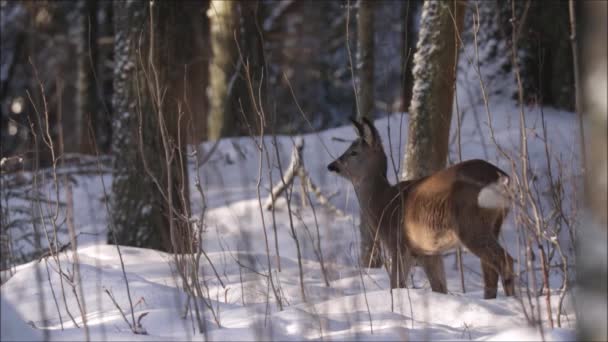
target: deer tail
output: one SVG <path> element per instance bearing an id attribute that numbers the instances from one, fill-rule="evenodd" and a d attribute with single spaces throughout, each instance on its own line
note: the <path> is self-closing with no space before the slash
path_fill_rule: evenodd
<path id="1" fill-rule="evenodd" d="M 499 209 L 508 208 L 510 204 L 509 177 L 504 175 L 500 175 L 498 180 L 483 187 L 480 191 L 477 198 L 478 206 L 482 208 L 488 208 Z"/>

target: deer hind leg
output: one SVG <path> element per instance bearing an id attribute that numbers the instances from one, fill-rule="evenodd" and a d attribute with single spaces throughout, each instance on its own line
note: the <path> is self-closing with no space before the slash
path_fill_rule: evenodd
<path id="1" fill-rule="evenodd" d="M 446 277 L 442 255 L 431 255 L 429 256 L 419 256 L 418 258 L 428 278 L 433 292 L 447 293 L 447 284 Z"/>
<path id="2" fill-rule="evenodd" d="M 507 296 L 514 296 L 515 294 L 514 274 L 513 267 L 514 262 L 513 258 L 509 255 L 507 251 L 503 249 L 503 253 L 505 266 L 505 275 L 501 274 L 503 288 Z M 493 232 L 495 237 L 495 241 L 499 242 L 498 241 L 503 220 L 507 213 L 507 210 L 498 217 L 495 223 Z"/>
<path id="3" fill-rule="evenodd" d="M 480 259 L 484 283 L 484 298 L 488 299 L 491 298 L 496 298 L 497 294 L 498 282 L 499 274 L 496 268 L 491 264 Z M 497 242 L 498 241 L 500 233 L 503 217 L 499 216 L 496 221 L 493 228 L 492 233 Z"/>
<path id="4" fill-rule="evenodd" d="M 499 274 L 493 265 L 481 259 L 481 267 L 483 276 L 484 284 L 484 298 L 488 299 L 497 298 L 497 291 Z"/>
<path id="5" fill-rule="evenodd" d="M 497 281 L 495 273 L 500 274 L 502 281 L 504 291 L 507 296 L 514 296 L 513 263 L 513 259 L 506 250 L 502 248 L 494 237 L 478 240 L 474 238 L 466 239 L 461 238 L 462 243 L 473 253 L 481 259 L 484 276 L 484 283 L 485 287 L 484 294 L 484 299 L 496 298 L 497 290 Z"/>

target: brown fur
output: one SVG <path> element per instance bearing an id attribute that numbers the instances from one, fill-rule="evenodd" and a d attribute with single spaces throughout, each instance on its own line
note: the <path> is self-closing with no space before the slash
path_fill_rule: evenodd
<path id="1" fill-rule="evenodd" d="M 424 269 L 433 291 L 447 293 L 447 288 L 442 253 L 461 244 L 480 258 L 485 287 L 484 298 L 495 298 L 497 294 L 498 275 L 502 277 L 503 287 L 507 295 L 514 295 L 513 272 L 513 258 L 497 243 L 503 219 L 508 214 L 508 208 L 481 208 L 478 204 L 478 196 L 481 189 L 509 175 L 484 160 L 469 160 L 452 166 L 424 178 L 402 182 L 391 186 L 386 177 L 386 157 L 376 129 L 369 121 L 355 124 L 360 138 L 352 144 L 343 155 L 329 165 L 328 170 L 336 172 L 350 180 L 353 184 L 358 198 L 364 225 L 370 229 L 388 250 L 392 259 L 390 279 L 392 288 L 403 286 L 414 257 L 418 260 Z"/>

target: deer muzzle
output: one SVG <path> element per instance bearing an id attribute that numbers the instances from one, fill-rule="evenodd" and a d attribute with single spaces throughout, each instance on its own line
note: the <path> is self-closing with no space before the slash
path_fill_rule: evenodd
<path id="1" fill-rule="evenodd" d="M 335 162 L 330 163 L 327 167 L 329 171 L 333 172 L 340 173 L 340 170 L 338 165 L 338 161 L 333 161 Z"/>

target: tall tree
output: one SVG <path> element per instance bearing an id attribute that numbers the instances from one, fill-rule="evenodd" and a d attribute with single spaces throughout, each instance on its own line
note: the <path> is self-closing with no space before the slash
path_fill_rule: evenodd
<path id="1" fill-rule="evenodd" d="M 476 42 L 477 50 L 472 57 L 474 61 L 479 60 L 482 75 L 487 94 L 491 98 L 495 95 L 517 98 L 518 90 L 512 72 L 511 43 L 514 26 L 519 32 L 517 46 L 519 67 L 523 90 L 524 102 L 529 103 L 551 105 L 572 110 L 574 95 L 572 64 L 572 55 L 569 47 L 568 16 L 568 1 L 515 1 L 487 0 L 485 1 L 469 1 L 464 25 L 463 42 L 473 50 Z M 462 69 L 471 69 L 470 63 L 461 63 Z M 511 86 L 505 83 L 505 79 L 512 80 Z M 513 18 L 517 18 L 517 22 L 513 22 Z"/>
<path id="2" fill-rule="evenodd" d="M 77 1 L 78 17 L 76 39 L 77 69 L 76 92 L 76 104 L 74 132 L 73 133 L 79 141 L 80 151 L 86 153 L 92 153 L 94 144 L 92 140 L 96 140 L 100 133 L 101 125 L 98 124 L 97 114 L 99 106 L 97 102 L 97 89 L 94 74 L 97 62 L 97 0 Z M 94 130 L 89 133 L 89 126 Z"/>
<path id="3" fill-rule="evenodd" d="M 113 152 L 115 156 L 112 205 L 112 224 L 109 237 L 110 242 L 177 252 L 190 251 L 190 234 L 188 225 L 189 209 L 188 181 L 185 148 L 187 134 L 183 94 L 189 89 L 183 89 L 185 66 L 193 56 L 192 43 L 178 38 L 188 39 L 192 13 L 197 13 L 192 7 L 195 3 L 131 1 L 114 2 L 115 29 L 114 122 Z M 186 88 L 192 88 L 195 84 L 186 84 Z"/>
<path id="4" fill-rule="evenodd" d="M 372 120 L 374 104 L 374 2 L 369 0 L 359 0 L 358 4 L 357 21 L 357 54 L 358 104 L 358 111 L 357 115 L 359 120 L 364 117 Z M 364 216 L 361 212 L 360 219 L 360 254 L 361 264 L 365 266 L 380 267 L 382 263 L 380 258 L 379 243 L 374 248 L 374 242 L 375 236 L 373 227 L 369 227 L 363 220 Z"/>
<path id="5" fill-rule="evenodd" d="M 569 39 L 569 24 L 568 5 L 567 1 L 523 1 L 515 3 L 515 12 L 522 12 L 521 32 L 526 32 L 521 37 L 519 44 L 522 83 L 525 99 L 530 102 L 548 104 L 569 110 L 574 110 L 574 90 L 572 66 L 572 55 Z M 513 16 L 511 5 L 511 1 L 498 2 L 507 8 L 507 15 L 503 22 L 507 28 L 507 23 Z"/>
<path id="6" fill-rule="evenodd" d="M 414 61 L 414 84 L 411 103 L 409 109 L 410 118 L 408 140 L 406 145 L 403 169 L 403 179 L 411 179 L 420 178 L 445 167 L 448 149 L 448 144 L 454 94 L 454 86 L 458 56 L 459 41 L 457 35 L 461 32 L 464 18 L 465 6 L 464 1 L 425 1 L 422 11 L 421 24 Z"/>
<path id="7" fill-rule="evenodd" d="M 358 119 L 365 117 L 370 119 L 373 117 L 374 101 L 374 6 L 374 2 L 369 0 L 359 0 L 358 4 L 357 23 L 357 36 L 358 40 L 357 49 L 357 69 L 359 90 Z"/>
<path id="8" fill-rule="evenodd" d="M 608 29 L 606 25 L 608 9 L 606 1 L 578 3 L 576 22 L 581 24 L 580 35 L 572 35 L 573 39 L 580 39 L 580 54 L 579 66 L 581 73 L 580 92 L 582 96 L 582 105 L 585 121 L 586 145 L 587 161 L 585 167 L 586 175 L 584 221 L 577 233 L 577 278 L 580 289 L 576 298 L 578 330 L 578 341 L 608 341 L 607 319 L 608 267 L 607 243 L 608 233 L 608 215 L 606 209 L 608 205 L 608 187 L 606 179 L 608 140 L 607 132 L 608 126 L 608 106 L 606 96 L 608 89 L 608 55 L 605 43 L 608 39 Z M 569 4 L 574 7 L 574 3 Z"/>
<path id="9" fill-rule="evenodd" d="M 260 87 L 260 83 L 265 78 L 261 75 L 266 74 L 262 38 L 262 31 L 260 22 L 261 8 L 259 1 L 215 0 L 210 3 L 207 13 L 210 21 L 211 52 L 212 56 L 209 65 L 209 84 L 207 91 L 210 106 L 208 120 L 208 129 L 209 139 L 214 140 L 224 136 L 229 136 L 256 133 L 259 129 L 259 120 L 258 109 L 265 104 L 266 96 L 258 96 L 258 91 L 265 91 L 264 87 Z"/>
<path id="10" fill-rule="evenodd" d="M 239 26 L 238 9 L 239 3 L 235 0 L 212 0 L 207 12 L 210 19 L 210 29 L 212 57 L 209 67 L 209 84 L 207 90 L 207 94 L 209 101 L 208 128 L 208 139 L 215 140 L 223 136 L 236 134 L 237 130 L 236 124 L 237 120 L 238 107 L 234 100 L 234 83 L 239 59 L 236 41 Z"/>
<path id="11" fill-rule="evenodd" d="M 412 72 L 413 60 L 413 56 L 415 49 L 417 37 L 416 31 L 417 21 L 416 11 L 421 4 L 421 0 L 407 0 L 402 5 L 402 24 L 401 22 L 402 30 L 401 32 L 402 36 L 401 67 L 401 74 L 402 92 L 401 97 L 403 111 L 407 111 L 407 107 L 411 100 L 413 84 L 413 76 Z"/>
<path id="12" fill-rule="evenodd" d="M 402 179 L 414 179 L 426 176 L 445 167 L 448 151 L 448 145 L 457 67 L 458 63 L 459 37 L 463 27 L 466 3 L 460 0 L 438 1 L 427 1 L 423 4 L 418 35 L 417 48 L 414 57 L 413 77 L 414 81 L 409 110 L 409 130 L 402 170 Z M 442 256 L 435 256 L 439 265 L 443 265 Z"/>

